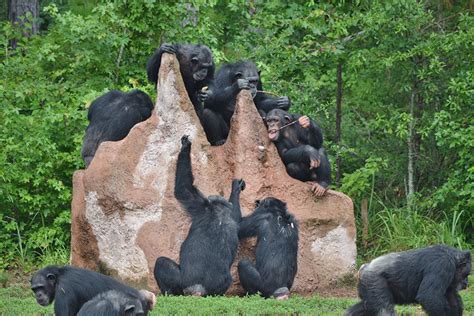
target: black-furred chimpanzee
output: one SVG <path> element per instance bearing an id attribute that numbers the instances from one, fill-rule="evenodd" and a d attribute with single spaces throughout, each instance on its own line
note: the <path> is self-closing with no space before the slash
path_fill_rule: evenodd
<path id="1" fill-rule="evenodd" d="M 256 257 L 256 265 L 254 266 L 250 261 L 245 259 L 240 261 L 238 265 L 238 271 L 241 285 L 245 289 L 247 293 L 252 294 L 259 292 L 265 297 L 273 296 L 278 299 L 285 299 L 289 297 L 292 284 L 297 271 L 298 231 L 298 225 L 292 214 L 287 209 L 286 203 L 276 198 L 265 198 L 264 200 L 256 202 L 256 210 L 250 215 L 243 218 L 240 224 L 239 235 L 240 239 L 257 236 Z"/>
<path id="2" fill-rule="evenodd" d="M 215 67 L 211 50 L 206 45 L 180 44 L 162 44 L 149 59 L 147 63 L 147 72 L 148 80 L 156 84 L 158 79 L 158 74 L 161 63 L 162 54 L 165 53 L 175 54 L 180 65 L 180 71 L 189 97 L 194 107 L 199 118 L 201 118 L 201 113 L 202 109 L 198 94 L 201 89 L 209 84 L 214 75 Z"/>
<path id="3" fill-rule="evenodd" d="M 88 110 L 88 116 L 89 124 L 85 132 L 81 154 L 87 168 L 92 160 L 100 143 L 104 141 L 117 141 L 126 137 L 133 126 L 149 118 L 151 115 L 154 105 L 152 101 L 148 95 L 142 91 L 138 90 L 133 90 L 127 93 L 116 90 L 112 90 L 94 100 Z"/>
<path id="4" fill-rule="evenodd" d="M 139 298 L 144 310 L 145 315 L 154 307 L 155 301 L 155 297 L 153 293 L 145 290 L 137 290 L 121 283 L 111 277 L 92 271 L 69 266 L 56 266 L 50 265 L 36 272 L 31 279 L 31 288 L 35 294 L 37 303 L 43 306 L 47 306 L 54 301 L 54 307 L 55 315 L 60 316 L 69 316 L 76 315 L 83 305 L 99 294 L 111 290 L 115 290 Z"/>
<path id="5" fill-rule="evenodd" d="M 290 106 L 290 100 L 287 96 L 273 97 L 263 92 L 262 84 L 260 78 L 260 74 L 255 64 L 251 61 L 238 61 L 234 63 L 222 65 L 216 74 L 214 79 L 206 91 L 201 91 L 199 95 L 200 99 L 204 101 L 203 121 L 203 125 L 208 139 L 211 145 L 220 145 L 224 143 L 228 135 L 230 127 L 230 120 L 235 110 L 237 94 L 243 89 L 248 89 L 251 93 L 255 104 L 261 115 L 263 115 L 273 109 L 278 108 L 287 110 Z"/>
<path id="6" fill-rule="evenodd" d="M 430 316 L 436 315 L 455 316 L 462 315 L 463 309 L 462 299 L 457 292 L 465 287 L 467 278 L 471 271 L 471 253 L 467 251 L 461 251 L 445 245 L 436 245 L 430 247 L 383 255 L 362 266 L 359 271 L 358 293 L 362 301 L 351 307 L 345 314 L 353 316 L 360 315 L 395 315 L 395 304 L 406 304 L 419 303 Z"/>
<path id="7" fill-rule="evenodd" d="M 111 291 L 104 292 L 97 295 L 82 306 L 77 315 L 78 316 L 105 316 L 103 315 L 112 316 L 140 316 L 145 315 L 145 311 L 142 305 L 140 298 L 129 293 L 127 294 L 123 292 L 114 290 L 109 290 Z"/>
<path id="8" fill-rule="evenodd" d="M 223 295 L 232 283 L 230 268 L 236 254 L 239 241 L 238 236 L 239 223 L 241 219 L 240 200 L 240 193 L 245 187 L 245 181 L 233 179 L 231 193 L 228 201 L 220 196 L 210 196 L 206 198 L 193 184 L 194 180 L 192 170 L 190 153 L 191 149 L 191 143 L 187 136 L 182 136 L 181 141 L 182 147 L 178 156 L 174 193 L 176 198 L 191 217 L 192 223 L 187 237 L 181 246 L 180 253 L 180 265 L 165 257 L 158 258 L 155 265 L 154 274 L 161 291 L 172 295 L 194 295 L 198 296 L 211 295 Z"/>
<path id="9" fill-rule="evenodd" d="M 322 196 L 331 182 L 331 171 L 329 161 L 326 153 L 323 147 L 323 136 L 320 127 L 312 120 L 307 117 L 296 114 L 290 114 L 285 111 L 278 109 L 274 109 L 266 115 L 265 120 L 268 130 L 269 139 L 274 142 L 290 176 L 301 181 L 309 181 L 313 183 L 311 190 L 313 191 L 316 196 Z"/>

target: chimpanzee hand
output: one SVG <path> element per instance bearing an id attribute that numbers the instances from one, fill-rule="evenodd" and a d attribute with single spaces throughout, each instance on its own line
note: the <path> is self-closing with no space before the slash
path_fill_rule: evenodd
<path id="1" fill-rule="evenodd" d="M 183 147 L 187 147 L 191 146 L 191 141 L 189 139 L 189 135 L 183 135 L 181 139 L 182 148 Z"/>
<path id="2" fill-rule="evenodd" d="M 198 99 L 201 103 L 206 101 L 209 97 L 210 96 L 212 96 L 212 90 L 203 90 L 207 87 L 204 87 L 202 90 L 198 91 Z"/>
<path id="3" fill-rule="evenodd" d="M 305 149 L 308 153 L 309 157 L 309 165 L 310 163 L 309 169 L 314 169 L 319 167 L 321 159 L 319 153 L 320 152 L 313 147 L 309 145 L 306 145 Z"/>
<path id="4" fill-rule="evenodd" d="M 291 102 L 288 96 L 282 96 L 277 98 L 277 107 L 281 109 L 286 110 L 291 106 Z"/>
<path id="5" fill-rule="evenodd" d="M 237 187 L 241 190 L 239 191 L 244 191 L 245 187 L 246 189 L 246 184 L 244 180 L 242 179 L 238 180 L 240 179 L 234 179 L 232 183 L 232 187 L 235 188 Z"/>
<path id="6" fill-rule="evenodd" d="M 310 126 L 310 120 L 308 116 L 301 116 L 298 120 L 299 124 L 304 128 L 306 128 Z"/>
<path id="7" fill-rule="evenodd" d="M 240 90 L 245 89 L 251 89 L 251 87 L 250 82 L 246 79 L 237 79 L 237 83 L 238 87 Z"/>
<path id="8" fill-rule="evenodd" d="M 324 194 L 327 190 L 327 188 L 325 188 L 318 183 L 317 182 L 313 182 L 311 187 L 311 191 L 315 194 L 314 195 L 319 197 L 324 195 Z"/>
<path id="9" fill-rule="evenodd" d="M 176 52 L 174 46 L 170 44 L 165 43 L 160 46 L 160 49 L 162 53 L 164 52 L 172 54 L 175 54 Z"/>

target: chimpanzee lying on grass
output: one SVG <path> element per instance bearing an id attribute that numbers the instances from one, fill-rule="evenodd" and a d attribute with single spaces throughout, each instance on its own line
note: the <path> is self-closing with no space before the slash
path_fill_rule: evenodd
<path id="1" fill-rule="evenodd" d="M 47 266 L 34 274 L 31 280 L 31 288 L 35 294 L 38 304 L 45 306 L 50 305 L 54 300 L 54 311 L 57 316 L 75 316 L 84 304 L 99 294 L 107 291 L 114 290 L 139 299 L 145 315 L 154 307 L 155 301 L 155 295 L 149 291 L 143 290 L 137 290 L 121 283 L 111 277 L 92 271 L 69 266 Z"/>

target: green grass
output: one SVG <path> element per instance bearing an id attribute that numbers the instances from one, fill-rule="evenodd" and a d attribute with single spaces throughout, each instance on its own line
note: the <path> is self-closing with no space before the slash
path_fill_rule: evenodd
<path id="1" fill-rule="evenodd" d="M 270 299 L 265 300 L 257 296 L 245 297 L 210 297 L 206 298 L 158 296 L 156 306 L 151 315 L 271 315 L 277 314 L 320 315 L 342 315 L 346 309 L 358 300 L 350 298 L 323 298 L 319 296 L 303 297 L 294 295 L 288 301 L 278 301 Z M 7 288 L 0 289 L 0 315 L 53 315 L 53 306 L 43 307 L 36 304 L 30 289 L 19 286 L 11 286 Z M 474 291 L 471 287 L 461 292 L 465 308 L 464 315 L 474 315 Z M 399 306 L 396 310 L 400 313 L 412 315 L 423 315 L 419 306 Z M 470 276 L 470 284 L 474 283 L 474 276 Z"/>

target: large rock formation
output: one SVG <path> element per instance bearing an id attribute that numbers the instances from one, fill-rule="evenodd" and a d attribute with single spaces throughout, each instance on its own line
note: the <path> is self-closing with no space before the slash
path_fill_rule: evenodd
<path id="1" fill-rule="evenodd" d="M 160 69 L 156 107 L 150 118 L 134 127 L 126 138 L 120 141 L 102 143 L 88 169 L 75 172 L 73 182 L 72 221 L 72 265 L 103 271 L 136 286 L 145 286 L 158 290 L 153 275 L 154 262 L 158 256 L 167 256 L 178 261 L 180 247 L 187 234 L 190 221 L 173 196 L 176 159 L 180 148 L 180 139 L 183 134 L 188 134 L 193 143 L 192 160 L 195 183 L 205 194 L 221 194 L 229 196 L 232 178 L 244 178 L 248 186 L 241 196 L 243 216 L 253 211 L 254 201 L 270 195 L 286 201 L 291 212 L 295 214 L 300 224 L 299 267 L 293 290 L 305 294 L 324 289 L 352 270 L 356 258 L 355 229 L 352 200 L 340 192 L 330 191 L 322 198 L 312 197 L 309 185 L 289 177 L 275 147 L 268 139 L 266 129 L 247 91 L 242 91 L 239 96 L 229 137 L 225 145 L 218 147 L 209 146 L 203 130 L 186 93 L 177 62 L 173 55 L 164 54 Z M 247 241 L 241 244 L 236 262 L 241 258 L 251 256 L 255 241 Z M 234 284 L 228 292 L 235 294 L 241 293 L 234 263 Z"/>

